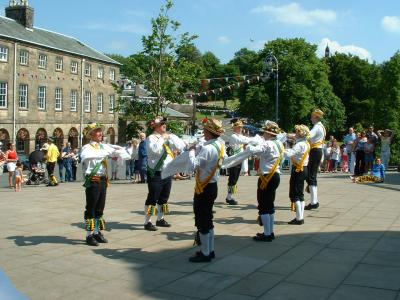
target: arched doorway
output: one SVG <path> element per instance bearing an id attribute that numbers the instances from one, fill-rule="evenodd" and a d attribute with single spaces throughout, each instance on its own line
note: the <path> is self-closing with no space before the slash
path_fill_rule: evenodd
<path id="1" fill-rule="evenodd" d="M 69 130 L 68 137 L 68 141 L 71 145 L 72 150 L 73 149 L 78 148 L 78 140 L 79 134 L 77 129 L 73 127 Z"/>
<path id="2" fill-rule="evenodd" d="M 115 132 L 114 128 L 110 127 L 111 128 L 108 128 L 106 135 L 107 133 L 107 142 L 111 144 L 115 144 Z"/>
<path id="3" fill-rule="evenodd" d="M 64 145 L 64 136 L 63 132 L 61 128 L 56 128 L 53 133 L 54 143 L 59 149 L 62 149 Z"/>
<path id="4" fill-rule="evenodd" d="M 2 144 L 0 148 L 1 151 L 5 152 L 7 148 L 7 144 L 10 142 L 10 138 L 9 133 L 6 129 L 2 128 L 0 128 L 0 141 Z"/>
<path id="5" fill-rule="evenodd" d="M 29 134 L 28 130 L 24 128 L 20 128 L 17 133 L 16 144 L 16 149 L 18 153 L 29 155 L 30 150 L 29 147 L 29 140 L 30 142 Z"/>
<path id="6" fill-rule="evenodd" d="M 40 149 L 43 145 L 43 144 L 47 142 L 47 131 L 43 128 L 39 128 L 36 133 L 35 138 L 35 147 L 36 149 Z"/>

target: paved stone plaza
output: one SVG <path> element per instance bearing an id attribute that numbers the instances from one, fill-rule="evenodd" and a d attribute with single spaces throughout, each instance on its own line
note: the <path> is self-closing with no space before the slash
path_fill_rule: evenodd
<path id="1" fill-rule="evenodd" d="M 219 196 L 215 204 L 216 259 L 207 264 L 191 264 L 187 258 L 194 253 L 193 241 L 194 223 L 192 209 L 193 181 L 174 181 L 170 204 L 172 212 L 166 219 L 174 225 L 167 229 L 162 228 L 155 232 L 143 231 L 143 207 L 147 185 L 131 184 L 122 179 L 110 185 L 105 213 L 108 229 L 105 234 L 110 243 L 91 248 L 84 243 L 83 217 L 84 190 L 80 183 L 64 183 L 55 188 L 27 186 L 18 194 L 2 186 L 0 190 L 0 270 L 4 271 L 20 291 L 32 299 L 257 299 L 400 299 L 400 173 L 389 173 L 386 185 L 360 185 L 351 183 L 346 175 L 321 174 L 319 190 L 321 205 L 318 211 L 306 212 L 304 226 L 290 226 L 285 223 L 294 217 L 288 208 L 288 174 L 283 174 L 277 196 L 275 226 L 276 240 L 270 243 L 255 243 L 250 237 L 262 230 L 255 221 L 257 215 L 255 195 L 256 176 L 241 177 L 239 183 L 239 207 L 224 206 L 227 177 L 221 177 Z"/>

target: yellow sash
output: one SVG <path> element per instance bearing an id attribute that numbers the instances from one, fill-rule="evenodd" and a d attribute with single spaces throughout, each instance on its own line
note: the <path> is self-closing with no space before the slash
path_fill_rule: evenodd
<path id="1" fill-rule="evenodd" d="M 200 169 L 197 170 L 195 180 L 196 178 L 195 193 L 195 194 L 199 194 L 203 193 L 205 187 L 206 187 L 213 177 L 216 171 L 219 169 L 221 160 L 224 158 L 224 152 L 225 152 L 224 148 L 224 144 L 222 144 L 221 147 L 221 149 L 219 149 L 219 155 L 218 160 L 216 164 L 210 173 L 210 175 L 206 178 L 204 182 L 201 182 L 200 179 Z M 213 145 L 218 149 L 215 143 Z"/>
<path id="2" fill-rule="evenodd" d="M 278 144 L 276 143 L 280 152 L 280 156 L 275 163 L 270 173 L 264 175 L 260 175 L 260 177 L 259 177 L 261 181 L 260 188 L 261 189 L 263 190 L 267 188 L 269 182 L 275 173 L 282 159 L 283 155 L 284 147 L 283 149 L 279 148 Z"/>
<path id="3" fill-rule="evenodd" d="M 109 187 L 110 183 L 108 175 L 108 165 L 107 158 L 104 158 L 101 162 L 101 164 L 105 170 L 106 182 L 106 186 Z M 95 144 L 89 144 L 96 150 L 98 150 L 103 149 L 101 144 L 97 143 Z"/>
<path id="4" fill-rule="evenodd" d="M 291 158 L 292 163 L 296 168 L 295 172 L 302 172 L 304 168 L 304 162 L 308 156 L 309 155 L 310 147 L 309 143 L 307 142 L 306 141 L 307 146 L 307 150 L 304 154 L 300 162 L 298 164 L 294 159 L 294 157 Z"/>
<path id="5" fill-rule="evenodd" d="M 321 122 L 321 126 L 323 130 L 324 134 L 324 135 L 321 141 L 314 143 L 311 144 L 311 146 L 310 150 L 313 149 L 318 148 L 320 146 L 324 145 L 325 142 L 324 141 L 326 136 L 326 132 L 325 128 L 322 124 Z"/>

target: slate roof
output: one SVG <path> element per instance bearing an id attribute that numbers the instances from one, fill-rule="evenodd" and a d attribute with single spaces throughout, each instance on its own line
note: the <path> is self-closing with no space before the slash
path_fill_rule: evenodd
<path id="1" fill-rule="evenodd" d="M 75 38 L 64 35 L 58 33 L 35 27 L 31 30 L 26 28 L 15 20 L 1 16 L 0 17 L 0 37 L 27 43 L 64 52 L 97 60 L 117 65 L 121 65 L 120 63 L 114 60 L 81 42 Z"/>

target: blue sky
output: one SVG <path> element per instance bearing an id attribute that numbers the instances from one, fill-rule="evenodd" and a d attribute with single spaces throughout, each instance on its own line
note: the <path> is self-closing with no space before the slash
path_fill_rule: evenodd
<path id="1" fill-rule="evenodd" d="M 380 63 L 389 59 L 400 47 L 400 1 L 392 0 L 337 0 L 333 1 L 311 0 L 296 1 L 272 0 L 175 0 L 171 14 L 172 18 L 181 22 L 181 30 L 200 35 L 195 43 L 202 52 L 211 51 L 224 62 L 228 62 L 239 49 L 245 47 L 256 50 L 260 50 L 265 42 L 278 38 L 286 38 L 301 37 L 312 43 L 319 45 L 319 55 L 328 43 L 333 51 L 346 52 Z M 75 37 L 102 52 L 129 55 L 141 51 L 141 37 L 151 32 L 150 19 L 156 16 L 163 0 L 70 0 L 66 1 L 56 0 L 30 0 L 29 4 L 35 8 L 35 26 L 58 32 Z M 4 7 L 8 5 L 8 0 L 0 0 L 0 11 L 4 16 Z"/>

